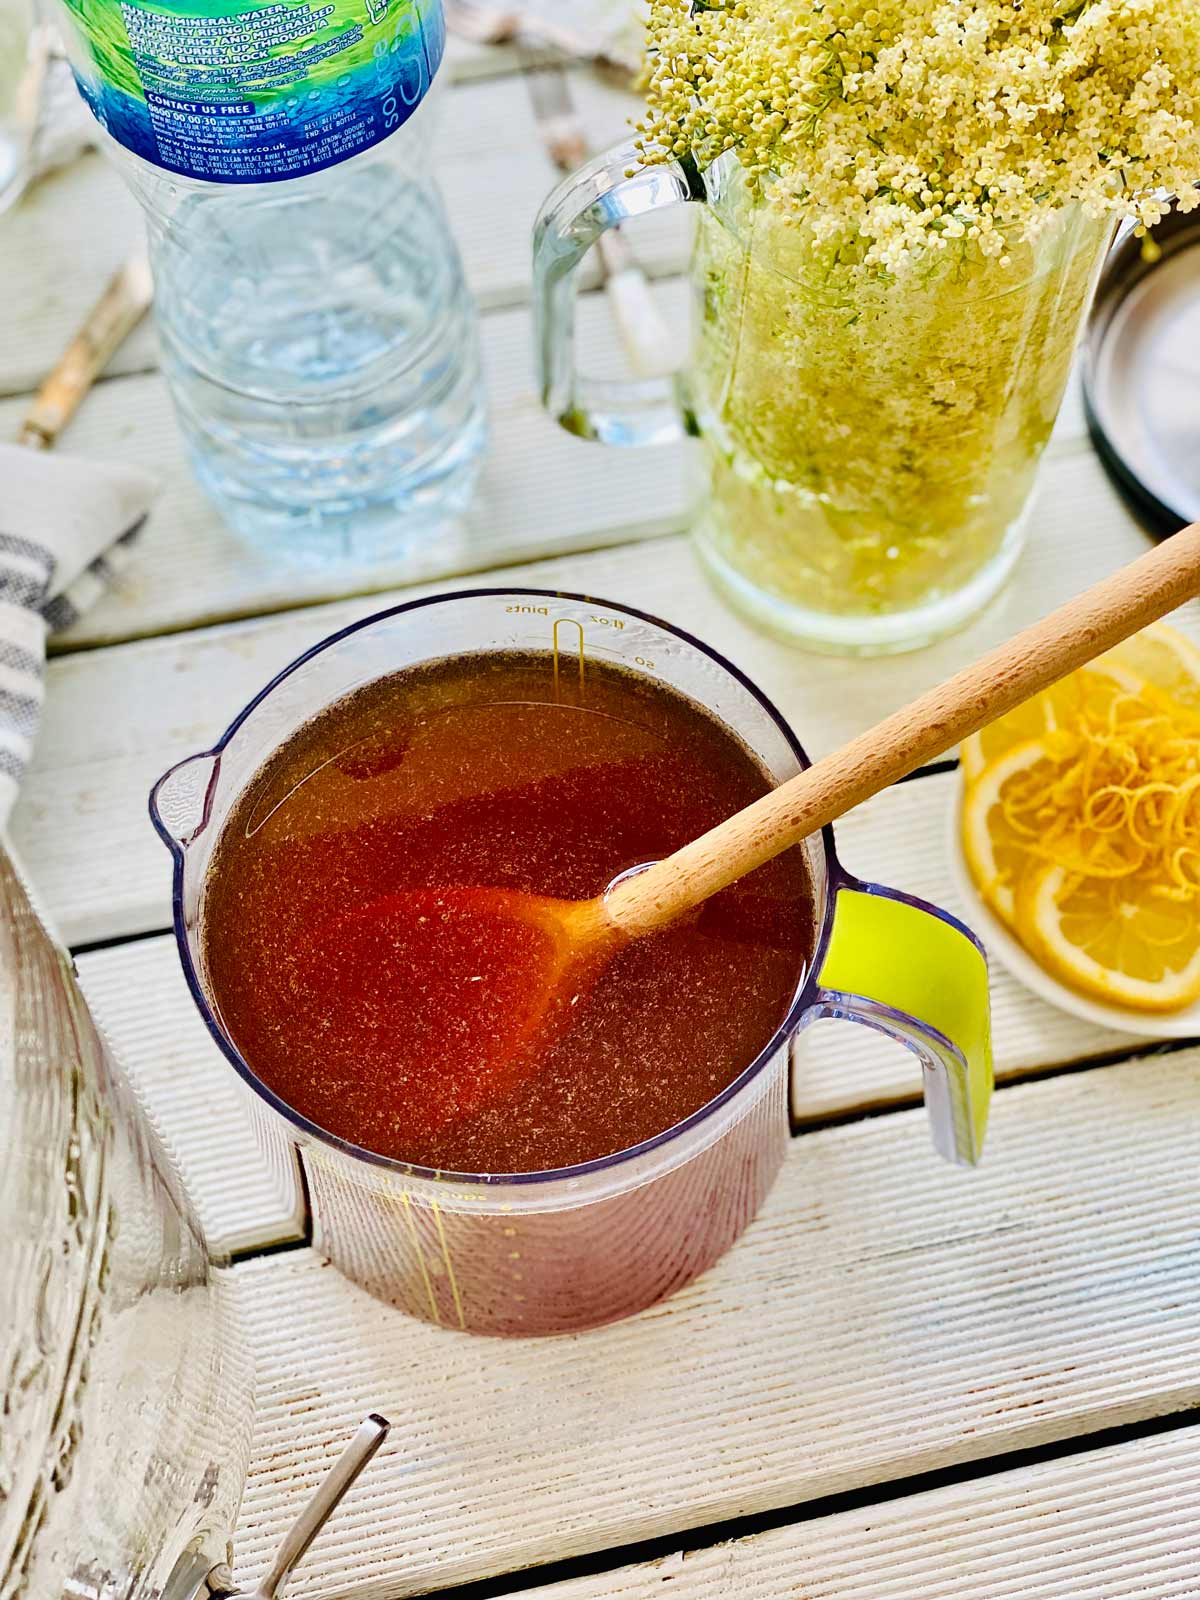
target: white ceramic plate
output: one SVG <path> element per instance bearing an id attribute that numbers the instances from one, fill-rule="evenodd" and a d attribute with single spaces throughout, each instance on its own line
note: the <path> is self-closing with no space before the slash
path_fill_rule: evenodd
<path id="1" fill-rule="evenodd" d="M 1200 1001 L 1178 1011 L 1156 1014 L 1108 1004 L 1073 990 L 1047 973 L 1029 954 L 985 902 L 974 884 L 961 844 L 960 812 L 964 786 L 960 773 L 954 806 L 949 808 L 948 852 L 952 877 L 965 912 L 965 921 L 980 935 L 990 957 L 995 959 L 1022 985 L 1053 1006 L 1090 1022 L 1144 1039 L 1174 1039 L 1200 1036 Z"/>

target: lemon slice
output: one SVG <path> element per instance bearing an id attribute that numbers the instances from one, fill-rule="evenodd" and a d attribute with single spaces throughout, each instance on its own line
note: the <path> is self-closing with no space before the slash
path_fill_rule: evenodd
<path id="1" fill-rule="evenodd" d="M 1114 676 L 1131 675 L 1163 691 L 1179 704 L 1187 708 L 1200 711 L 1200 646 L 1170 626 L 1160 622 L 1131 637 L 1092 663 L 1092 668 Z"/>
<path id="2" fill-rule="evenodd" d="M 1096 660 L 1091 666 L 1077 671 L 964 741 L 960 751 L 960 761 L 968 785 L 977 781 L 985 769 L 1017 746 L 1073 723 L 1085 707 L 1102 717 L 1117 694 L 1142 692 L 1147 680 L 1122 658 L 1123 645 Z"/>
<path id="3" fill-rule="evenodd" d="M 1082 878 L 1049 864 L 1026 874 L 1016 896 L 1015 915 L 1017 932 L 1025 944 L 1052 973 L 1070 986 L 1120 1005 L 1158 1011 L 1176 1010 L 1200 998 L 1200 921 L 1193 903 L 1175 901 L 1158 892 L 1156 885 L 1135 877 L 1116 880 Z"/>
<path id="4" fill-rule="evenodd" d="M 1006 923 L 1014 926 L 1016 890 L 1029 862 L 1028 840 L 1011 826 L 1000 805 L 1006 786 L 1046 762 L 1048 770 L 1058 767 L 1050 751 L 1049 734 L 1016 744 L 986 766 L 975 782 L 967 787 L 963 799 L 962 832 L 964 852 L 972 876 L 981 894 Z"/>
<path id="5" fill-rule="evenodd" d="M 1015 745 L 1070 723 L 1074 715 L 1085 703 L 1103 715 L 1114 692 L 1142 693 L 1150 684 L 1184 707 L 1200 712 L 1200 646 L 1171 626 L 1158 622 L 1126 640 L 1079 671 L 965 740 L 959 753 L 966 781 L 973 782 L 987 766 Z"/>
<path id="6" fill-rule="evenodd" d="M 999 759 L 1015 746 L 1036 738 L 1052 729 L 1055 724 L 1048 701 L 1048 695 L 1044 694 L 1026 702 L 964 741 L 960 750 L 960 761 L 967 783 L 973 783 L 987 766 Z"/>
<path id="7" fill-rule="evenodd" d="M 1147 679 L 1117 656 L 1126 646 L 1120 646 L 1044 691 L 964 741 L 958 754 L 967 784 L 973 784 L 985 768 L 1019 744 L 1073 724 L 1086 706 L 1102 715 L 1117 694 L 1137 694 L 1146 688 Z"/>

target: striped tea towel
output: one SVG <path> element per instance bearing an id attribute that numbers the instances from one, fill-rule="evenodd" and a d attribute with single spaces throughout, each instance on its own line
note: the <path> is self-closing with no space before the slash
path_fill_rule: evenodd
<path id="1" fill-rule="evenodd" d="M 46 634 L 72 624 L 98 597 L 129 560 L 129 544 L 144 519 L 154 494 L 153 480 L 138 470 L 0 444 L 0 831 L 4 827 L 31 751 L 43 700 Z"/>

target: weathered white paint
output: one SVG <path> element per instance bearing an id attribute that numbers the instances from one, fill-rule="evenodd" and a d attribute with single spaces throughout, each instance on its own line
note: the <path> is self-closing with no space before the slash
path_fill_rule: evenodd
<path id="1" fill-rule="evenodd" d="M 519 309 L 492 314 L 483 324 L 483 350 L 491 407 L 491 444 L 476 502 L 462 520 L 432 532 L 421 530 L 391 558 L 365 567 L 306 567 L 289 564 L 272 551 L 250 548 L 226 528 L 195 481 L 183 452 L 163 378 L 153 373 L 109 381 L 96 390 L 72 427 L 70 446 L 82 454 L 149 465 L 160 480 L 162 492 L 139 541 L 138 554 L 120 581 L 54 649 L 141 636 L 495 567 L 545 555 L 660 535 L 683 527 L 687 504 L 683 448 L 613 454 L 568 435 L 545 416 L 532 389 L 529 312 Z M 605 299 L 590 295 L 580 313 L 583 342 L 599 362 L 616 361 L 616 339 Z M 0 436 L 16 429 L 23 402 L 0 400 Z M 682 287 L 676 280 L 654 290 L 669 308 L 682 310 Z"/>
<path id="2" fill-rule="evenodd" d="M 282 1188 L 260 1153 L 247 1108 L 248 1094 L 211 1039 L 187 992 L 173 939 L 157 938 L 80 955 L 77 964 L 86 998 L 159 1134 L 173 1154 L 211 1247 L 222 1255 L 301 1237 L 303 1218 L 299 1197 L 291 1186 Z"/>
<path id="3" fill-rule="evenodd" d="M 395 1421 L 389 1445 L 308 1557 L 307 1600 L 346 1594 L 379 1600 L 917 1473 L 1184 1408 L 1200 1401 L 1200 1263 L 1194 1168 L 1200 1129 L 1200 1049 L 1003 1090 L 997 1097 L 989 1158 L 976 1172 L 953 1168 L 933 1157 L 920 1110 L 798 1138 L 774 1194 L 742 1243 L 689 1290 L 633 1320 L 588 1334 L 533 1342 L 479 1339 L 405 1320 L 302 1251 L 235 1269 L 260 1366 L 257 1437 L 238 1553 L 242 1581 L 260 1572 L 270 1548 L 359 1415 L 376 1408 Z M 1021 1553 L 999 1539 L 993 1556 L 1000 1575 Z M 917 1584 L 879 1592 L 913 1600 L 925 1590 Z M 1133 1486 L 1128 1477 L 1114 1493 L 1114 1517 Z M 839 1558 L 852 1571 L 857 1552 L 851 1535 Z M 977 1589 L 939 1591 L 992 1596 L 983 1581 Z"/>
<path id="4" fill-rule="evenodd" d="M 0 352 L 0 395 L 19 394 L 35 386 L 57 357 L 113 271 L 141 236 L 140 212 L 116 170 L 96 152 L 41 181 L 5 219 L 0 235 L 0 278 L 5 294 L 5 336 Z M 539 141 L 527 90 L 516 76 L 457 85 L 441 98 L 437 145 L 437 169 L 472 290 L 484 309 L 525 302 L 529 294 L 531 228 L 539 205 L 560 176 Z M 579 114 L 594 148 L 603 148 L 625 137 L 637 100 L 593 81 L 588 74 L 573 75 Z M 639 223 L 634 236 L 644 270 L 655 276 L 679 271 L 687 256 L 688 222 L 680 212 Z M 154 338 L 146 325 L 117 353 L 109 369 L 113 373 L 139 372 L 156 365 Z"/>
<path id="5" fill-rule="evenodd" d="M 483 341 L 493 419 L 493 448 L 475 506 L 465 520 L 369 569 L 297 570 L 274 554 L 251 552 L 228 531 L 191 477 L 162 383 L 147 375 L 157 363 L 152 327 L 144 325 L 113 358 L 111 379 L 96 388 L 59 448 L 151 464 L 162 479 L 162 494 L 124 584 L 92 611 L 64 642 L 93 645 L 507 564 L 549 553 L 653 536 L 685 526 L 689 500 L 677 451 L 609 452 L 564 436 L 542 413 L 534 390 L 529 316 L 511 309 L 484 316 Z M 40 184 L 0 229 L 0 280 L 5 286 L 8 333 L 0 359 L 0 437 L 16 432 L 32 386 L 57 357 L 87 307 L 138 234 L 136 211 L 116 173 L 96 154 Z M 528 298 L 531 218 L 556 175 L 537 141 L 526 89 L 511 76 L 456 88 L 444 99 L 441 171 L 473 289 L 487 307 L 514 306 Z M 635 237 L 640 259 L 651 274 L 676 273 L 686 262 L 687 219 L 679 214 L 639 223 Z M 576 94 L 587 128 L 598 145 L 619 136 L 635 101 L 576 73 Z M 581 311 L 581 348 L 588 365 L 609 372 L 620 363 L 604 298 L 592 296 Z M 1050 448 L 1051 457 L 1075 451 L 1083 435 L 1082 409 L 1073 386 Z M 677 278 L 656 289 L 665 317 L 685 343 L 687 305 L 686 285 Z M 1088 516 L 1124 517 L 1098 474 L 1084 504 Z"/>
<path id="6" fill-rule="evenodd" d="M 1193 1600 L 1200 1591 L 1200 1497 L 1196 1484 L 1200 1428 L 1184 1426 L 1166 1435 L 1090 1451 L 964 1484 L 815 1520 L 575 1582 L 564 1582 L 529 1591 L 530 1600 L 705 1600 Z"/>
<path id="7" fill-rule="evenodd" d="M 167 922 L 168 862 L 145 817 L 146 796 L 152 783 L 170 763 L 207 746 L 243 704 L 286 663 L 327 634 L 399 598 L 486 581 L 576 590 L 625 600 L 695 631 L 748 671 L 778 703 L 815 755 L 831 748 L 1100 574 L 1141 551 L 1144 538 L 1118 505 L 1091 454 L 1079 450 L 1062 455 L 1047 474 L 1027 555 L 1016 582 L 969 630 L 930 649 L 905 657 L 870 662 L 809 656 L 764 638 L 732 615 L 706 584 L 682 540 L 665 539 L 549 560 L 495 574 L 351 601 L 58 658 L 50 668 L 45 722 L 13 823 L 17 844 L 70 941 L 79 942 L 165 927 Z M 883 862 L 881 870 L 903 877 L 903 862 Z M 576 520 L 595 507 L 580 496 Z M 1194 607 L 1179 616 L 1194 629 Z M 190 581 L 181 569 L 178 588 Z"/>

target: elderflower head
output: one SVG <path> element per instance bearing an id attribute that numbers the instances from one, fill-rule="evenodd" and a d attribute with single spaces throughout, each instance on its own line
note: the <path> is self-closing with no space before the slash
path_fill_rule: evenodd
<path id="1" fill-rule="evenodd" d="M 1151 226 L 1168 208 L 1161 192 L 1171 192 L 1182 210 L 1200 201 L 1200 0 L 714 0 L 691 15 L 688 0 L 651 0 L 647 65 L 648 112 L 639 144 L 648 161 L 693 154 L 702 166 L 732 148 L 755 183 L 770 178 L 773 201 L 802 213 L 815 239 L 862 238 L 868 261 L 896 272 L 920 247 L 952 240 L 973 240 L 984 254 L 1002 256 L 1007 238 L 1034 239 L 1055 209 L 1077 202 L 1089 216 L 1111 215 Z"/>

